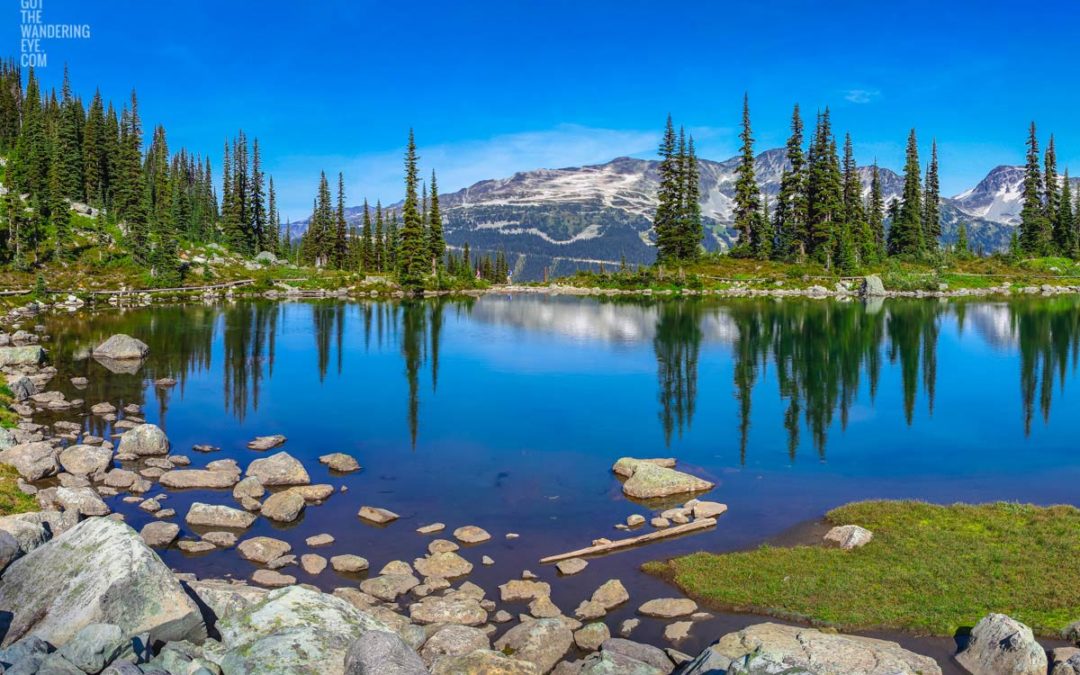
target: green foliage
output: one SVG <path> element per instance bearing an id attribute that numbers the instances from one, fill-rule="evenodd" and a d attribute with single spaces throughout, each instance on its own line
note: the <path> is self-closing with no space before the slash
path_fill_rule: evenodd
<path id="1" fill-rule="evenodd" d="M 904 186 L 898 213 L 891 225 L 888 236 L 888 250 L 891 255 L 919 255 L 924 249 L 922 218 L 922 191 L 916 134 L 913 128 L 908 138 L 904 171 Z"/>
<path id="2" fill-rule="evenodd" d="M 653 220 L 657 249 L 657 262 L 668 263 L 696 260 L 700 256 L 703 231 L 699 202 L 700 176 L 692 137 L 688 139 L 682 129 L 676 137 L 672 120 L 669 114 L 659 152 L 661 157 L 657 207 Z"/>
<path id="3" fill-rule="evenodd" d="M 815 621 L 842 629 L 898 628 L 952 637 L 961 627 L 974 625 L 988 610 L 1003 612 L 1031 627 L 1039 635 L 1055 636 L 1080 613 L 1080 597 L 1073 591 L 1080 571 L 1080 511 L 1071 506 L 1042 507 L 1010 503 L 940 506 L 908 501 L 873 501 L 850 504 L 826 514 L 830 524 L 857 524 L 872 530 L 875 538 L 864 547 L 849 551 L 817 545 L 782 548 L 764 546 L 756 550 L 719 555 L 699 553 L 663 563 L 649 563 L 645 570 L 672 578 L 684 591 L 721 608 Z"/>
<path id="4" fill-rule="evenodd" d="M 17 486 L 18 473 L 14 468 L 6 465 L 0 465 L 0 516 L 36 511 L 38 507 L 33 497 L 22 492 Z"/>

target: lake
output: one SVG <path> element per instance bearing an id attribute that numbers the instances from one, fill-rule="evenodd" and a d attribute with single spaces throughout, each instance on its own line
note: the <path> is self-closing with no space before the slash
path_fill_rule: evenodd
<path id="1" fill-rule="evenodd" d="M 281 448 L 304 462 L 313 481 L 348 487 L 285 528 L 261 519 L 247 532 L 286 539 L 302 554 L 306 536 L 328 531 L 338 540 L 319 554 L 362 554 L 376 571 L 389 560 L 418 558 L 429 540 L 413 530 L 432 521 L 485 527 L 494 538 L 463 553 L 477 567 L 469 578 L 497 598 L 497 586 L 529 569 L 552 583 L 552 599 L 567 615 L 607 578 L 622 578 L 632 601 L 607 617 L 613 633 L 644 599 L 677 591 L 637 570 L 642 562 L 698 550 L 725 551 L 799 538 L 828 508 L 868 498 L 912 498 L 939 502 L 1004 500 L 1077 504 L 1080 458 L 1077 446 L 1077 354 L 1080 347 L 1080 299 L 1066 297 L 965 301 L 893 300 L 870 303 L 799 299 L 704 299 L 637 301 L 571 297 L 489 295 L 478 299 L 401 302 L 241 302 L 89 312 L 46 318 L 52 359 L 61 372 L 52 385 L 73 398 L 145 405 L 145 418 L 166 430 L 174 449 L 197 465 L 232 456 L 243 466 L 263 454 L 245 448 L 254 436 L 281 433 L 290 440 Z M 650 510 L 625 498 L 610 466 L 621 456 L 678 458 L 680 468 L 718 483 L 708 496 L 731 507 L 713 530 L 593 560 L 583 573 L 562 579 L 538 558 L 586 546 L 595 538 L 622 536 L 612 525 Z M 151 355 L 136 374 L 113 373 L 86 355 L 88 347 L 119 331 L 148 343 Z M 227 549 L 190 557 L 174 548 L 160 553 L 169 566 L 204 576 L 249 576 L 255 567 Z M 698 625 L 680 649 L 693 654 L 727 628 L 760 621 L 759 617 L 720 615 L 714 622 Z M 183 515 L 193 500 L 235 505 L 229 491 L 171 491 L 166 505 Z M 332 477 L 316 457 L 340 450 L 356 457 L 364 470 Z M 388 508 L 403 517 L 385 528 L 364 524 L 355 514 L 364 504 Z M 313 577 L 294 566 L 284 571 L 325 589 L 356 583 L 329 570 Z M 108 500 L 137 530 L 152 518 L 118 497 Z M 662 623 L 646 619 L 633 637 L 662 643 Z M 906 641 L 926 653 L 947 654 L 946 641 Z M 88 431 L 110 434 L 99 417 L 86 417 Z M 89 387 L 78 391 L 67 382 L 75 374 L 89 377 Z M 220 453 L 191 452 L 194 443 L 220 446 Z M 176 387 L 157 388 L 154 378 L 175 377 Z"/>

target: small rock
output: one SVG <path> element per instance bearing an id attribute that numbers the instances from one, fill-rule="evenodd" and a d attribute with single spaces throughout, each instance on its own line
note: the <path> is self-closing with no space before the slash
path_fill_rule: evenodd
<path id="1" fill-rule="evenodd" d="M 330 563 L 334 571 L 344 573 L 358 573 L 369 568 L 369 564 L 365 558 L 355 555 L 347 554 L 330 557 Z"/>
<path id="2" fill-rule="evenodd" d="M 332 453 L 319 457 L 319 462 L 327 466 L 332 470 L 337 472 L 344 473 L 355 471 L 361 468 L 356 459 L 351 456 L 344 453 Z"/>
<path id="3" fill-rule="evenodd" d="M 687 598 L 657 598 L 646 602 L 637 609 L 638 613 L 647 616 L 658 618 L 674 618 L 692 615 L 698 608 L 696 602 Z"/>
<path id="4" fill-rule="evenodd" d="M 630 598 L 629 594 L 619 579 L 610 579 L 600 586 L 591 596 L 591 601 L 599 604 L 609 611 L 621 604 L 627 602 Z"/>
<path id="5" fill-rule="evenodd" d="M 289 552 L 292 548 L 290 544 L 284 541 L 264 536 L 257 536 L 242 541 L 237 548 L 240 557 L 256 563 L 265 564 Z"/>
<path id="6" fill-rule="evenodd" d="M 193 502 L 185 518 L 187 523 L 194 526 L 221 527 L 236 529 L 244 529 L 251 526 L 257 517 L 250 513 L 222 505 L 213 505 L 197 502 Z"/>
<path id="7" fill-rule="evenodd" d="M 211 531 L 202 535 L 201 538 L 219 548 L 231 548 L 237 544 L 237 538 L 234 533 L 222 531 Z"/>
<path id="8" fill-rule="evenodd" d="M 416 531 L 421 534 L 432 534 L 444 530 L 446 526 L 442 523 L 434 523 L 419 527 Z"/>
<path id="9" fill-rule="evenodd" d="M 332 535 L 324 533 L 308 537 L 305 541 L 306 544 L 311 547 L 317 547 L 326 546 L 334 543 L 335 539 Z"/>
<path id="10" fill-rule="evenodd" d="M 582 571 L 588 566 L 588 562 L 586 560 L 579 558 L 570 558 L 572 559 L 563 560 L 557 563 L 556 566 L 560 574 L 568 576 L 576 574 Z"/>
<path id="11" fill-rule="evenodd" d="M 687 638 L 692 627 L 693 623 L 689 621 L 673 622 L 666 626 L 664 632 L 665 639 L 671 642 L 678 642 Z"/>
<path id="12" fill-rule="evenodd" d="M 268 457 L 253 460 L 244 475 L 257 478 L 262 485 L 268 487 L 302 485 L 310 484 L 310 476 L 301 463 L 286 452 L 279 452 Z"/>
<path id="13" fill-rule="evenodd" d="M 1002 673 L 1013 675 L 1042 675 L 1047 672 L 1048 664 L 1045 651 L 1035 640 L 1029 627 L 1005 615 L 992 613 L 980 620 L 972 630 L 967 646 L 955 656 L 956 660 L 973 675 L 990 675 Z"/>
<path id="14" fill-rule="evenodd" d="M 626 524 L 630 527 L 635 527 L 644 524 L 646 521 L 645 517 L 639 514 L 633 514 L 628 516 L 626 520 Z"/>
<path id="15" fill-rule="evenodd" d="M 632 619 L 628 619 L 621 622 L 619 630 L 620 635 L 624 636 L 629 636 L 640 623 L 639 619 L 634 618 Z"/>
<path id="16" fill-rule="evenodd" d="M 305 509 L 306 502 L 302 496 L 291 490 L 279 492 L 272 495 L 263 502 L 260 512 L 263 516 L 273 521 L 286 523 L 295 521 Z"/>
<path id="17" fill-rule="evenodd" d="M 158 521 L 149 523 L 142 528 L 140 535 L 144 541 L 148 546 L 157 548 L 162 547 L 167 547 L 175 540 L 179 533 L 179 528 L 176 524 Z"/>
<path id="18" fill-rule="evenodd" d="M 246 445 L 250 450 L 265 451 L 278 447 L 285 443 L 287 439 L 284 435 L 270 435 L 257 437 Z"/>
<path id="19" fill-rule="evenodd" d="M 872 532 L 866 529 L 856 525 L 845 525 L 831 528 L 824 538 L 825 541 L 837 544 L 841 548 L 847 550 L 864 546 L 872 540 L 873 536 Z"/>
<path id="20" fill-rule="evenodd" d="M 303 554 L 300 559 L 300 563 L 305 572 L 312 575 L 318 575 L 327 567 L 327 560 L 322 556 L 315 554 Z"/>
<path id="21" fill-rule="evenodd" d="M 492 536 L 482 528 L 470 525 L 457 528 L 453 533 L 454 537 L 463 543 L 472 544 L 483 542 L 489 540 Z"/>
<path id="22" fill-rule="evenodd" d="M 464 656 L 478 650 L 490 650 L 490 642 L 486 633 L 478 628 L 461 625 L 448 625 L 440 629 L 425 642 L 419 654 L 425 663 L 429 666 L 442 656 Z"/>
<path id="23" fill-rule="evenodd" d="M 368 506 L 362 506 L 358 513 L 359 518 L 378 524 L 383 524 L 391 522 L 399 518 L 398 514 L 383 508 Z"/>
<path id="24" fill-rule="evenodd" d="M 297 579 L 290 575 L 283 574 L 273 570 L 265 569 L 260 569 L 255 571 L 251 577 L 252 581 L 260 585 L 272 588 L 278 588 L 295 584 Z"/>
<path id="25" fill-rule="evenodd" d="M 183 552 L 191 554 L 202 554 L 216 549 L 215 545 L 207 541 L 182 540 L 177 545 Z"/>

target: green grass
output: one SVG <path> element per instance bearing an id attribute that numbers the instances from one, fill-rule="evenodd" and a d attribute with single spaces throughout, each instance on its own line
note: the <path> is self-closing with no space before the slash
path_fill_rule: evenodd
<path id="1" fill-rule="evenodd" d="M 947 636 L 972 625 L 988 612 L 1002 612 L 1030 626 L 1037 634 L 1058 636 L 1062 628 L 1080 616 L 1080 510 L 1070 506 L 1040 507 L 1010 503 L 940 506 L 908 501 L 873 501 L 849 504 L 826 514 L 830 524 L 857 524 L 874 531 L 874 540 L 863 548 L 849 551 L 819 545 L 784 548 L 765 546 L 751 551 L 723 554 L 698 553 L 664 562 L 647 563 L 646 571 L 670 579 L 690 595 L 718 608 L 806 620 L 844 630 L 890 628 Z"/>
<path id="2" fill-rule="evenodd" d="M 25 494 L 18 488 L 16 482 L 18 475 L 14 468 L 4 465 L 0 465 L 0 516 L 37 510 L 37 505 L 33 497 Z"/>

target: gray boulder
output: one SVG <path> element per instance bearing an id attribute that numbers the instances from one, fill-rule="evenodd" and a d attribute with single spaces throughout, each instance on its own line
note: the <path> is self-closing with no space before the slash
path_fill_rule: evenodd
<path id="1" fill-rule="evenodd" d="M 231 488 L 239 479 L 239 474 L 228 471 L 211 471 L 200 469 L 185 469 L 179 470 L 173 469 L 165 472 L 158 478 L 158 482 L 165 487 L 179 489 L 202 488 Z"/>
<path id="2" fill-rule="evenodd" d="M 89 624 L 81 629 L 69 642 L 59 649 L 58 654 L 84 673 L 98 673 L 120 656 L 127 642 L 120 627 L 112 624 Z"/>
<path id="3" fill-rule="evenodd" d="M 306 503 L 302 495 L 291 490 L 275 493 L 265 500 L 260 511 L 263 516 L 273 521 L 286 523 L 295 521 L 304 510 Z"/>
<path id="4" fill-rule="evenodd" d="M 1003 614 L 992 613 L 980 620 L 972 630 L 968 643 L 956 656 L 956 660 L 973 675 L 993 675 L 1006 673 L 1010 675 L 1045 675 L 1048 667 L 1046 652 L 1035 640 L 1029 627 Z"/>
<path id="5" fill-rule="evenodd" d="M 601 645 L 601 651 L 615 653 L 647 664 L 657 669 L 664 675 L 669 675 L 674 669 L 674 665 L 662 649 L 657 647 L 620 638 L 607 638 Z"/>
<path id="6" fill-rule="evenodd" d="M 196 604 L 186 594 L 172 573 L 128 525 L 108 518 L 91 518 L 80 523 L 58 537 L 28 553 L 10 565 L 0 581 L 0 607 L 13 608 L 8 628 L 0 646 L 6 646 L 32 632 L 54 645 L 63 646 L 83 628 L 93 623 L 108 623 L 118 625 L 126 637 L 148 632 L 157 640 L 177 640 L 188 636 L 205 637 L 205 627 Z"/>
<path id="7" fill-rule="evenodd" d="M 474 651 L 490 649 L 490 641 L 487 634 L 480 628 L 458 625 L 448 625 L 440 629 L 425 642 L 420 652 L 421 659 L 429 666 L 436 660 L 443 656 L 457 656 L 470 654 Z"/>
<path id="8" fill-rule="evenodd" d="M 62 506 L 65 511 L 73 511 L 82 516 L 103 516 L 111 513 L 111 509 L 91 487 L 69 488 L 60 486 L 56 491 L 56 501 Z"/>
<path id="9" fill-rule="evenodd" d="M 427 675 L 428 671 L 420 657 L 396 633 L 379 630 L 368 630 L 353 642 L 349 647 L 345 657 L 345 672 L 349 675 Z"/>
<path id="10" fill-rule="evenodd" d="M 43 348 L 37 345 L 26 345 L 22 346 L 0 347 L 0 367 L 13 366 L 38 366 L 44 363 L 45 359 L 45 352 Z"/>
<path id="11" fill-rule="evenodd" d="M 662 675 L 666 672 L 651 664 L 634 659 L 618 652 L 603 650 L 589 655 L 581 663 L 577 675 Z M 719 671 L 720 675 L 724 671 Z"/>
<path id="12" fill-rule="evenodd" d="M 59 528 L 61 519 L 60 514 L 53 512 L 38 512 L 34 513 L 26 513 L 0 517 L 0 530 L 9 534 L 17 541 L 20 551 L 20 555 L 27 553 L 45 543 L 55 535 L 59 534 Z"/>
<path id="13" fill-rule="evenodd" d="M 170 450 L 170 443 L 164 432 L 157 426 L 153 424 L 140 424 L 129 430 L 122 435 L 117 449 L 118 454 L 129 454 L 141 457 L 150 456 L 161 456 L 168 455 Z"/>
<path id="14" fill-rule="evenodd" d="M 217 528 L 223 528 L 244 529 L 251 526 L 256 519 L 256 515 L 237 509 L 221 505 L 212 505 L 199 502 L 193 502 L 184 520 L 190 525 Z"/>
<path id="15" fill-rule="evenodd" d="M 178 537 L 180 528 L 177 524 L 161 521 L 153 521 L 144 526 L 139 534 L 147 545 L 155 548 L 168 547 Z"/>
<path id="16" fill-rule="evenodd" d="M 204 611 L 203 614 L 208 626 L 215 626 L 218 621 L 241 613 L 264 599 L 269 590 L 240 583 L 217 579 L 191 581 L 186 583 L 187 590 L 197 598 Z"/>
<path id="17" fill-rule="evenodd" d="M 869 530 L 857 525 L 844 525 L 831 528 L 824 537 L 824 541 L 838 545 L 842 549 L 849 550 L 861 547 L 869 543 L 873 537 L 873 533 Z"/>
<path id="18" fill-rule="evenodd" d="M 868 275 L 863 279 L 862 294 L 865 297 L 881 297 L 886 295 L 886 290 L 880 277 L 876 275 Z"/>
<path id="19" fill-rule="evenodd" d="M 123 334 L 115 334 L 93 349 L 92 355 L 97 358 L 111 359 L 121 361 L 143 359 L 149 352 L 149 347 L 141 341 Z"/>
<path id="20" fill-rule="evenodd" d="M 32 482 L 54 475 L 59 472 L 60 465 L 57 459 L 57 450 L 48 442 L 41 441 L 14 445 L 0 452 L 0 464 L 12 466 L 24 480 Z"/>
<path id="21" fill-rule="evenodd" d="M 261 485 L 268 487 L 299 485 L 306 485 L 310 483 L 309 475 L 301 463 L 286 452 L 279 452 L 269 457 L 257 459 L 251 462 L 246 472 L 245 476 L 257 478 Z"/>
<path id="22" fill-rule="evenodd" d="M 206 648 L 207 655 L 222 667 L 223 672 L 279 674 L 296 673 L 322 673 L 333 675 L 345 673 L 345 657 L 353 641 L 369 630 L 389 631 L 385 625 L 337 597 L 297 586 L 270 591 L 263 600 L 234 615 L 218 621 L 217 628 L 222 640 Z"/>
<path id="23" fill-rule="evenodd" d="M 1051 655 L 1050 675 L 1080 675 L 1080 649 L 1073 647 L 1063 647 L 1052 650 Z"/>
<path id="24" fill-rule="evenodd" d="M 495 649 L 502 651 L 509 649 L 515 658 L 533 663 L 542 673 L 549 672 L 566 654 L 573 644 L 573 634 L 566 622 L 559 619 L 539 619 L 519 624 L 508 631 L 495 642 Z"/>
<path id="25" fill-rule="evenodd" d="M 38 393 L 39 389 L 32 379 L 24 375 L 20 375 L 9 380 L 8 385 L 11 390 L 16 401 L 23 401 Z"/>
<path id="26" fill-rule="evenodd" d="M 621 475 L 628 471 L 629 476 L 623 485 L 623 491 L 627 496 L 640 499 L 648 499 L 711 490 L 716 484 L 692 475 L 672 469 L 649 460 L 635 460 L 631 458 L 621 458 L 612 469 Z"/>
<path id="27" fill-rule="evenodd" d="M 783 663 L 789 668 L 799 668 L 818 673 L 844 673 L 848 675 L 941 675 L 941 670 L 934 659 L 905 650 L 894 642 L 870 638 L 827 633 L 804 627 L 782 625 L 770 622 L 750 626 L 742 630 L 726 635 L 703 651 L 680 671 L 680 675 L 700 675 L 726 671 L 733 661 L 737 661 L 749 654 L 759 654 L 767 662 Z"/>
<path id="28" fill-rule="evenodd" d="M 18 540 L 11 534 L 6 531 L 0 530 L 0 573 L 11 562 L 22 553 Z"/>
<path id="29" fill-rule="evenodd" d="M 15 642 L 4 649 L 0 649 L 0 667 L 6 673 L 23 673 L 30 675 L 37 672 L 40 665 L 53 649 L 47 642 L 36 636 L 31 635 Z"/>
<path id="30" fill-rule="evenodd" d="M 78 476 L 89 476 L 107 471 L 112 463 L 112 453 L 110 449 L 97 446 L 79 444 L 65 448 L 59 455 L 59 461 L 65 472 Z"/>

